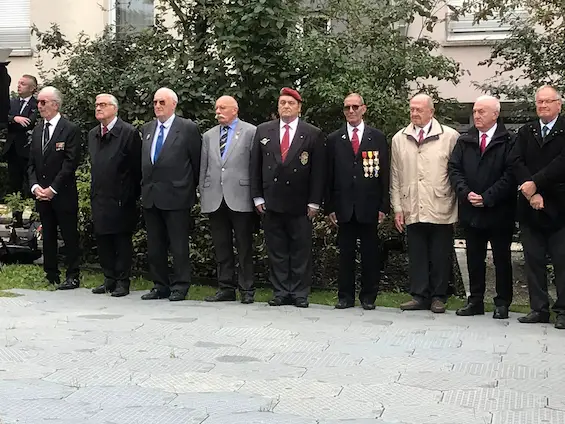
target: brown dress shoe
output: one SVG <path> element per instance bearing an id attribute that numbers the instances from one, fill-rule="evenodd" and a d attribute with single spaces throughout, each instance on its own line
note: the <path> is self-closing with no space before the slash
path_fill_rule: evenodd
<path id="1" fill-rule="evenodd" d="M 434 299 L 432 302 L 430 310 L 435 313 L 443 313 L 445 312 L 446 308 L 445 304 L 440 300 L 438 299 Z"/>
<path id="2" fill-rule="evenodd" d="M 413 299 L 400 305 L 400 309 L 403 310 L 425 310 L 429 309 L 429 306 L 415 299 Z"/>

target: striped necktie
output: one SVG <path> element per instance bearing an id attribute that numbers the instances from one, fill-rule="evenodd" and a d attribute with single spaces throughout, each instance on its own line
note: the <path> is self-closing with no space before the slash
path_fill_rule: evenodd
<path id="1" fill-rule="evenodd" d="M 223 159 L 223 157 L 227 146 L 229 126 L 225 126 L 221 128 L 220 147 L 220 155 Z"/>

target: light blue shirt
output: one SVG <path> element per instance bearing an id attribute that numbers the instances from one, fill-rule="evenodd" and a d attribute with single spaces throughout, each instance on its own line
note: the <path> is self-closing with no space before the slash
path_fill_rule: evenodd
<path id="1" fill-rule="evenodd" d="M 541 134 L 543 134 L 543 127 L 546 126 L 548 127 L 548 131 L 547 133 L 548 135 L 551 131 L 557 120 L 559 116 L 555 118 L 555 119 L 548 123 L 547 124 L 545 123 L 540 119 L 540 124 Z"/>
<path id="2" fill-rule="evenodd" d="M 238 118 L 235 118 L 230 124 L 226 125 L 228 128 L 228 134 L 226 144 L 226 146 L 224 150 L 224 154 L 222 155 L 222 159 L 225 159 L 225 157 L 227 153 L 236 128 L 238 122 Z M 222 134 L 225 126 L 221 125 L 220 128 L 220 138 Z"/>
<path id="3" fill-rule="evenodd" d="M 151 160 L 154 164 L 154 160 L 155 148 L 161 125 L 165 126 L 164 127 L 164 128 L 163 147 L 164 145 L 166 140 L 170 129 L 174 120 L 176 115 L 173 114 L 168 120 L 163 123 L 161 123 L 158 119 L 157 121 L 157 125 L 153 139 L 151 147 Z"/>

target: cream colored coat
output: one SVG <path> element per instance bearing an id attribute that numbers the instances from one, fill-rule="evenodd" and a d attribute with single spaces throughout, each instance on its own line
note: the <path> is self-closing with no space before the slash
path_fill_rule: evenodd
<path id="1" fill-rule="evenodd" d="M 412 123 L 405 128 L 396 133 L 392 140 L 391 179 L 391 199 L 392 207 L 395 213 L 403 212 L 406 225 L 417 223 L 449 224 L 457 222 L 457 202 L 448 177 L 448 160 L 459 136 L 457 131 L 447 126 L 439 124 L 437 120 L 433 119 L 429 132 L 420 147 L 414 137 L 414 127 Z"/>

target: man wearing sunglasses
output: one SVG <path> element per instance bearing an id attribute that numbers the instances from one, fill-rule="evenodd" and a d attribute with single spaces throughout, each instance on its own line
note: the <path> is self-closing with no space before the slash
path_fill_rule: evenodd
<path id="1" fill-rule="evenodd" d="M 347 123 L 339 130 L 329 135 L 327 142 L 328 166 L 328 182 L 324 208 L 332 225 L 338 228 L 339 265 L 338 286 L 338 300 L 335 309 L 353 308 L 355 301 L 355 264 L 357 240 L 360 239 L 362 276 L 359 297 L 362 308 L 366 310 L 374 310 L 380 274 L 377 227 L 389 210 L 389 151 L 386 139 L 382 132 L 365 124 L 363 118 L 367 108 L 361 95 L 353 93 L 345 97 L 343 112 Z"/>
<path id="2" fill-rule="evenodd" d="M 73 123 L 61 116 L 62 95 L 55 87 L 45 87 L 38 94 L 38 109 L 43 121 L 35 127 L 32 136 L 28 174 L 31 191 L 36 199 L 36 208 L 39 213 L 42 225 L 44 268 L 47 280 L 61 290 L 79 288 L 79 267 L 80 261 L 78 223 L 78 196 L 75 172 L 80 160 L 81 137 L 79 128 Z M 57 260 L 58 246 L 57 239 L 59 227 L 64 242 L 66 254 L 66 281 L 60 284 L 59 272 Z"/>
<path id="3" fill-rule="evenodd" d="M 191 268 L 189 256 L 189 236 L 192 228 L 191 209 L 196 201 L 196 187 L 198 186 L 202 138 L 197 126 L 194 122 L 176 115 L 175 113 L 178 102 L 177 94 L 169 88 L 161 88 L 154 94 L 153 105 L 156 119 L 142 127 L 142 181 L 141 196 L 147 232 L 149 270 L 155 286 L 150 292 L 142 296 L 143 300 L 167 298 L 171 301 L 184 301 L 189 289 L 191 280 Z M 173 276 L 169 278 L 168 255 L 169 248 L 173 258 Z"/>

